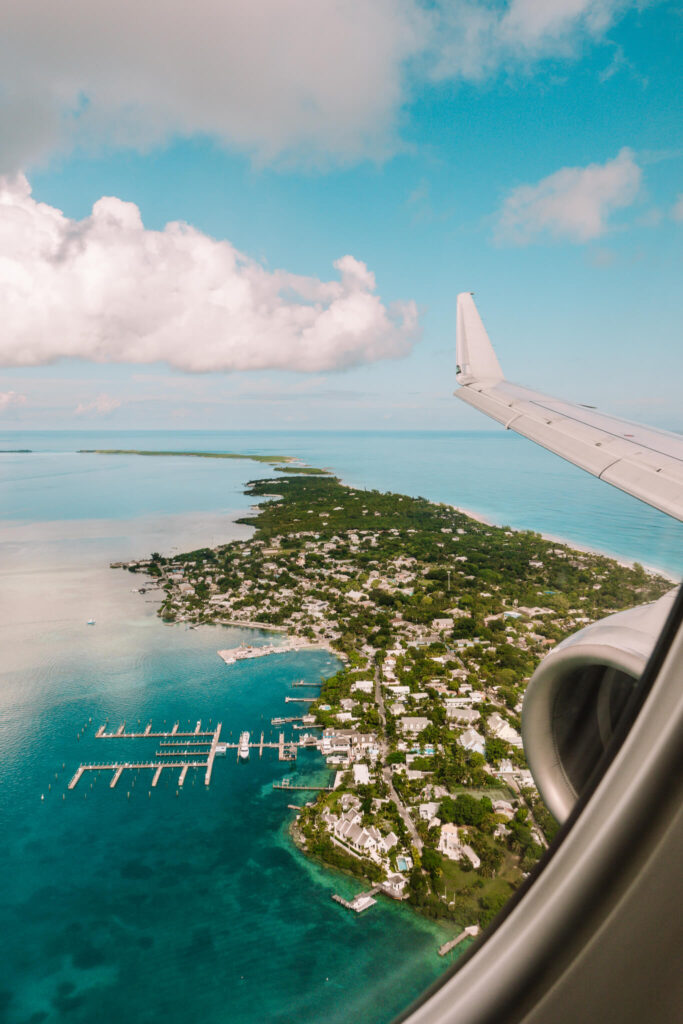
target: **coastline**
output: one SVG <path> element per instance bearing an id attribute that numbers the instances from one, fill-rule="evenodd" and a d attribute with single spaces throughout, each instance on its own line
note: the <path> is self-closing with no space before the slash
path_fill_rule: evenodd
<path id="1" fill-rule="evenodd" d="M 365 640 L 362 651 L 373 650 L 374 621 L 360 621 L 360 629 L 343 625 L 352 622 L 356 625 L 355 606 L 344 602 L 336 582 L 354 580 L 359 568 L 350 552 L 358 550 L 361 531 L 366 539 L 366 558 L 370 542 L 378 551 L 371 564 L 377 566 L 378 583 L 393 582 L 384 563 L 396 555 L 393 547 L 413 553 L 411 534 L 419 532 L 415 527 L 418 516 L 424 533 L 416 547 L 415 563 L 429 562 L 435 548 L 443 549 L 447 539 L 435 542 L 439 535 L 458 534 L 468 535 L 447 540 L 449 553 L 458 560 L 467 560 L 462 551 L 478 553 L 494 568 L 516 557 L 525 560 L 541 557 L 535 553 L 540 548 L 548 557 L 540 561 L 528 561 L 529 565 L 541 568 L 542 572 L 535 574 L 547 581 L 537 586 L 550 586 L 549 572 L 558 567 L 581 589 L 589 587 L 585 580 L 579 580 L 579 569 L 600 570 L 602 557 L 610 562 L 612 571 L 617 572 L 616 566 L 635 564 L 616 559 L 586 546 L 582 547 L 528 529 L 499 526 L 480 514 L 449 504 L 373 490 L 366 495 L 358 496 L 357 489 L 343 483 L 338 477 L 319 482 L 292 476 L 282 488 L 279 480 L 272 488 L 272 477 L 249 481 L 246 494 L 270 499 L 251 506 L 253 515 L 241 521 L 256 528 L 253 547 L 238 544 L 238 551 L 222 553 L 217 550 L 191 552 L 176 556 L 173 563 L 159 555 L 137 567 L 144 572 L 153 562 L 156 566 L 156 575 L 166 582 L 168 622 L 186 622 L 198 625 L 202 622 L 268 631 L 270 627 L 259 612 L 280 615 L 279 622 L 270 632 L 293 639 L 299 639 L 306 648 L 326 649 L 339 658 L 341 653 L 322 637 L 323 632 L 343 649 L 346 644 L 349 660 L 359 650 L 358 645 Z M 423 870 L 414 886 L 412 875 L 408 891 L 413 898 L 412 912 L 421 919 L 434 920 L 432 914 L 451 920 L 449 914 L 459 915 L 452 923 L 460 930 L 468 921 L 463 919 L 463 907 L 450 903 L 443 911 L 443 899 L 435 889 L 431 892 Z M 321 843 L 320 858 L 297 841 L 297 823 L 290 828 L 290 840 L 301 856 L 318 861 L 319 868 L 342 873 L 350 879 L 356 877 L 355 865 L 366 881 L 371 882 L 377 878 L 375 864 L 351 864 L 348 872 L 336 862 L 339 857 L 328 842 Z M 658 593 L 671 581 L 670 575 L 646 583 L 641 570 L 630 581 L 625 572 L 620 572 L 622 603 L 627 595 L 637 604 L 636 595 Z M 489 919 L 490 908 L 478 893 L 468 895 L 467 911 L 483 926 Z M 428 627 L 423 624 L 403 626 L 404 620 L 402 613 L 391 622 L 419 643 L 420 638 L 434 639 Z M 517 886 L 518 866 L 505 861 L 508 866 L 499 874 L 505 889 L 494 894 L 498 900 Z M 325 799 L 307 803 L 313 811 L 304 811 L 304 827 L 312 829 L 311 836 L 316 836 L 315 829 L 321 827 L 321 818 L 316 816 L 325 803 Z M 402 833 L 399 850 L 412 856 L 415 848 L 409 841 L 415 837 L 416 861 L 423 847 L 413 822 L 412 831 Z M 380 809 L 367 827 L 390 829 L 394 818 Z M 351 783 L 347 783 L 350 787 L 352 806 L 349 812 L 353 818 L 360 817 L 360 800 Z M 332 833 L 341 817 L 327 806 L 326 833 Z M 597 618 L 605 604 L 601 597 L 593 596 L 585 609 L 593 608 L 593 619 Z M 358 732 L 374 732 L 373 724 L 360 711 Z M 387 857 L 380 854 L 374 858 L 389 879 L 392 868 Z M 542 848 L 541 839 L 535 846 L 530 839 L 527 843 L 529 857 L 535 857 Z M 293 579 L 286 575 L 288 589 L 281 592 L 277 581 L 284 572 L 293 572 Z M 344 536 L 348 531 L 354 547 L 346 548 L 337 535 Z M 467 529 L 455 528 L 466 524 L 454 516 L 455 511 L 472 522 Z M 410 828 L 411 816 L 404 808 L 399 815 Z M 211 602 L 216 600 L 216 611 L 221 606 L 226 616 L 212 614 Z M 335 713 L 332 718 L 345 719 L 327 704 L 320 711 Z M 513 592 L 518 578 L 515 571 L 508 581 Z M 579 558 L 581 550 L 596 556 L 591 560 Z M 301 612 L 311 603 L 313 620 Z M 566 545 L 566 551 L 551 551 L 554 544 Z M 349 601 L 356 602 L 362 595 L 349 592 Z M 380 521 L 362 519 L 361 515 L 381 516 Z M 537 646 L 549 641 L 533 634 Z M 343 706 L 344 702 L 325 695 L 325 699 Z M 317 512 L 321 519 L 309 520 L 305 516 Z M 429 537 L 430 545 L 426 555 L 421 549 Z M 347 762 L 355 761 L 357 752 L 349 752 Z M 473 773 L 464 780 L 471 785 L 476 783 Z M 237 616 L 233 613 L 244 608 L 248 617 Z M 400 885 L 405 887 L 410 881 L 401 874 Z M 398 808 L 402 807 L 399 798 L 390 790 Z M 504 863 L 498 850 L 497 868 Z M 410 802 L 416 795 L 410 792 L 404 799 Z M 341 681 L 347 685 L 346 698 L 351 676 Z M 282 538 L 297 538 L 296 542 L 288 543 Z M 305 641 L 300 632 L 306 633 L 312 642 Z M 347 849 L 348 853 L 365 860 L 359 854 Z M 330 551 L 342 550 L 336 559 Z M 490 526 L 490 532 L 474 523 Z M 229 594 L 223 598 L 214 596 L 220 592 Z M 466 580 L 476 580 L 476 575 L 469 574 Z M 273 503 L 273 493 L 278 494 L 279 500 Z M 485 878 L 497 878 L 495 871 Z M 323 724 L 329 726 L 329 719 L 322 718 Z M 489 884 L 480 879 L 482 889 Z M 360 674 L 368 669 L 359 665 Z M 470 589 L 480 590 L 475 582 Z M 525 643 L 518 649 L 529 650 Z M 293 567 L 295 558 L 300 570 Z M 387 650 L 391 639 L 384 641 Z M 446 601 L 445 595 L 441 594 L 439 600 Z M 318 752 L 324 754 L 322 747 L 318 745 Z M 485 892 L 485 899 L 494 898 Z M 401 507 L 395 500 L 406 503 Z M 321 609 L 327 608 L 327 617 Z M 536 654 L 543 653 L 535 647 Z"/>
<path id="2" fill-rule="evenodd" d="M 637 559 L 630 559 L 581 542 L 568 539 L 552 533 L 535 531 L 543 539 L 550 542 L 563 545 L 580 552 L 610 558 L 622 567 L 631 569 L 637 564 L 641 564 L 646 572 L 651 575 L 659 575 L 670 581 L 675 587 L 681 583 L 681 579 L 674 576 L 671 570 L 647 563 L 639 563 Z M 508 524 L 503 524 L 470 509 L 455 505 L 449 505 L 456 511 L 484 525 L 500 528 Z M 515 532 L 525 532 L 524 530 L 516 527 L 508 526 L 509 529 Z"/>

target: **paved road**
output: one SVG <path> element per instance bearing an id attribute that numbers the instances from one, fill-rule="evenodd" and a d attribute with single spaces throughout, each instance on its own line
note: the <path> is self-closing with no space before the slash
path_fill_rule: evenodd
<path id="1" fill-rule="evenodd" d="M 391 798 L 395 803 L 416 848 L 421 854 L 423 849 L 423 843 L 418 833 L 415 825 L 407 809 L 401 799 L 394 786 L 391 769 L 387 766 L 382 771 L 383 778 L 388 787 Z M 380 670 L 378 665 L 375 670 L 375 696 L 382 728 L 382 736 L 380 744 L 380 758 L 385 762 L 388 752 L 388 745 L 386 739 L 386 715 L 382 691 Z"/>

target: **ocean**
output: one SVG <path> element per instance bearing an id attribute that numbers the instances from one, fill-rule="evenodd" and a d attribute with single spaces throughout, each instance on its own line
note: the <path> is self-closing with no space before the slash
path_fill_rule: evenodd
<path id="1" fill-rule="evenodd" d="M 208 790 L 200 772 L 189 774 L 182 790 L 170 769 L 152 791 L 148 774 L 125 773 L 114 790 L 108 773 L 82 779 L 72 792 L 65 787 L 80 762 L 155 755 L 150 741 L 99 740 L 93 735 L 100 724 L 221 723 L 225 734 L 273 732 L 269 719 L 284 714 L 293 679 L 317 680 L 335 670 L 335 659 L 324 652 L 295 653 L 226 667 L 215 652 L 254 636 L 250 630 L 161 624 L 153 595 L 133 593 L 141 578 L 109 567 L 111 561 L 247 538 L 251 530 L 233 522 L 252 502 L 242 491 L 247 480 L 277 473 L 256 462 L 77 455 L 77 448 L 140 448 L 288 454 L 332 469 L 354 486 L 418 494 L 473 510 L 497 523 L 541 531 L 681 575 L 682 527 L 515 437 L 501 432 L 461 433 L 146 432 L 6 433 L 0 436 L 0 449 L 31 448 L 32 453 L 0 455 L 0 811 L 2 826 L 0 928 L 7 937 L 0 969 L 0 1019 L 10 1024 L 184 1023 L 193 1015 L 207 1022 L 388 1022 L 448 966 L 436 949 L 451 933 L 384 899 L 358 917 L 331 901 L 333 891 L 349 897 L 360 885 L 308 861 L 293 846 L 287 833 L 294 795 L 273 791 L 272 783 L 288 774 L 320 785 L 330 776 L 315 751 L 300 756 L 294 770 L 270 752 L 239 765 L 233 756 L 217 760 Z"/>

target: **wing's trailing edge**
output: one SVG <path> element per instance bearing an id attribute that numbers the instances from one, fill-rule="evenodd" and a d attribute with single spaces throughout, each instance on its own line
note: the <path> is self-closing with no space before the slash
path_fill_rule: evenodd
<path id="1" fill-rule="evenodd" d="M 483 412 L 509 429 L 535 442 L 595 476 L 671 516 L 683 522 L 683 436 L 635 424 L 510 383 L 505 379 L 470 292 L 458 295 L 457 322 L 457 397 Z"/>

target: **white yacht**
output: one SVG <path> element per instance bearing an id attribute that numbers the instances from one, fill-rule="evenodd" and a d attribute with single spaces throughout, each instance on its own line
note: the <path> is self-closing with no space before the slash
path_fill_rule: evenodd
<path id="1" fill-rule="evenodd" d="M 245 760 L 249 758 L 249 744 L 250 734 L 247 730 L 241 733 L 238 748 L 238 757 Z"/>

